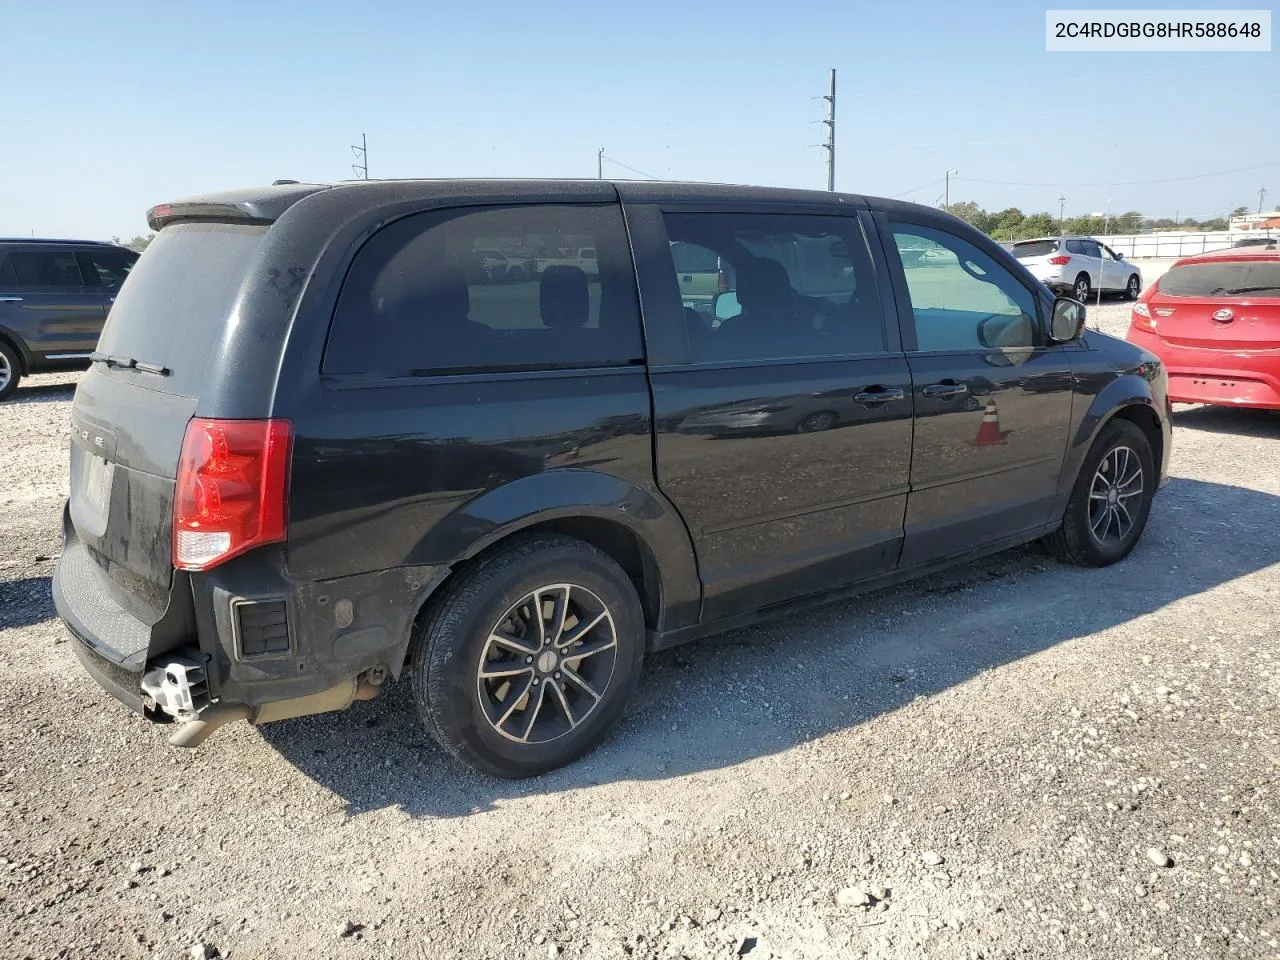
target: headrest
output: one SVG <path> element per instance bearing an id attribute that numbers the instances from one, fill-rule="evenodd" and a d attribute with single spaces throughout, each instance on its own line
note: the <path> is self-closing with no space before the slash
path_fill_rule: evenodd
<path id="1" fill-rule="evenodd" d="M 790 295 L 790 280 L 782 264 L 770 258 L 756 257 L 737 270 L 737 299 L 744 309 L 778 309 L 788 304 Z"/>
<path id="2" fill-rule="evenodd" d="M 588 322 L 590 310 L 587 277 L 584 270 L 576 266 L 560 265 L 548 267 L 542 272 L 540 282 L 540 314 L 543 325 L 548 328 L 581 328 Z"/>

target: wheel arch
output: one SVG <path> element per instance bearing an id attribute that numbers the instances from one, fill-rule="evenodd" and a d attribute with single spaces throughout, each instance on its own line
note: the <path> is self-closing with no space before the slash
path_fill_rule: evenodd
<path id="1" fill-rule="evenodd" d="M 529 476 L 480 495 L 437 523 L 425 538 L 420 551 L 425 555 L 447 555 L 454 558 L 447 575 L 434 582 L 420 601 L 411 635 L 440 598 L 481 558 L 505 547 L 513 538 L 554 532 L 589 543 L 609 555 L 630 577 L 640 597 L 649 636 L 696 623 L 701 607 L 701 587 L 692 542 L 681 518 L 662 495 L 615 476 L 573 468 Z M 406 639 L 397 668 L 408 659 L 412 637 Z"/>
<path id="2" fill-rule="evenodd" d="M 1093 397 L 1086 411 L 1076 426 L 1063 464 L 1054 516 L 1059 518 L 1065 509 L 1086 456 L 1103 429 L 1116 418 L 1125 419 L 1142 429 L 1152 446 L 1152 457 L 1158 473 L 1161 469 L 1165 455 L 1165 431 L 1149 381 L 1136 371 L 1115 378 Z"/>
<path id="3" fill-rule="evenodd" d="M 19 372 L 22 376 L 30 375 L 32 367 L 32 358 L 28 352 L 21 338 L 6 327 L 0 326 L 0 340 L 12 349 L 17 355 L 20 367 Z"/>

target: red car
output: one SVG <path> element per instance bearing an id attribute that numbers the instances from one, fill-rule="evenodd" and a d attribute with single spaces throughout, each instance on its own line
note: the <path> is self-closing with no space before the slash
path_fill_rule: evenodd
<path id="1" fill-rule="evenodd" d="M 1133 308 L 1127 340 L 1158 355 L 1167 369 L 1171 401 L 1280 410 L 1280 250 L 1236 248 L 1180 259 L 1142 295 Z"/>

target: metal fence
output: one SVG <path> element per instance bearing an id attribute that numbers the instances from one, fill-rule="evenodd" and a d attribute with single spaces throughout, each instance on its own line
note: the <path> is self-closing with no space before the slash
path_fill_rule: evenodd
<path id="1" fill-rule="evenodd" d="M 1143 257 L 1176 258 L 1200 253 L 1230 248 L 1237 240 L 1271 235 L 1264 231 L 1228 231 L 1194 232 L 1169 231 L 1156 233 L 1122 235 L 1096 236 L 1095 239 L 1128 258 Z"/>

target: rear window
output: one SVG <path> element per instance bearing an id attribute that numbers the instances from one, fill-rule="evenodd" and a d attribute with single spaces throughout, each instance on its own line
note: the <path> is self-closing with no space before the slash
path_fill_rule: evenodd
<path id="1" fill-rule="evenodd" d="M 1158 280 L 1158 289 L 1162 294 L 1177 297 L 1254 296 L 1269 298 L 1280 297 L 1280 260 L 1266 260 L 1193 263 L 1174 267 Z"/>
<path id="2" fill-rule="evenodd" d="M 52 289 L 79 289 L 84 283 L 74 250 L 43 252 L 14 252 L 10 254 L 10 261 L 16 274 L 18 287 L 44 287 Z"/>
<path id="3" fill-rule="evenodd" d="M 1048 255 L 1055 252 L 1059 249 L 1059 242 L 1055 239 L 1014 244 L 1012 251 L 1013 255 L 1019 259 L 1025 259 Z"/>
<path id="4" fill-rule="evenodd" d="M 121 288 L 99 341 L 98 351 L 168 367 L 171 376 L 148 378 L 147 387 L 189 396 L 198 396 L 204 384 L 211 355 L 224 330 L 250 262 L 269 226 L 214 223 L 178 223 L 164 227 L 133 266 Z"/>
<path id="5" fill-rule="evenodd" d="M 322 364 L 325 373 L 389 376 L 472 371 L 580 368 L 640 362 L 643 355 L 634 273 L 620 212 L 616 205 L 529 205 L 437 211 L 409 216 L 382 229 L 360 249 L 344 280 Z M 502 272 L 484 264 L 484 252 L 496 249 L 580 251 L 577 264 L 531 257 Z M 570 242 L 578 236 L 594 243 L 589 249 Z M 598 255 L 594 263 L 584 264 L 585 254 Z"/>

